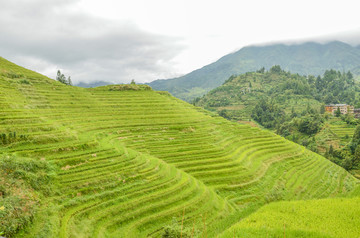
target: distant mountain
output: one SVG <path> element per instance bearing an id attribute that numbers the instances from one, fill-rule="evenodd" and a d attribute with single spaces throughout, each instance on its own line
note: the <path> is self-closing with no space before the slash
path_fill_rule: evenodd
<path id="1" fill-rule="evenodd" d="M 360 75 L 360 46 L 356 47 L 337 41 L 324 44 L 311 42 L 295 45 L 278 44 L 263 46 L 251 46 L 245 47 L 234 53 L 226 55 L 217 61 L 202 68 L 180 77 L 166 80 L 157 80 L 148 84 L 154 89 L 168 91 L 175 96 L 188 101 L 200 96 L 221 84 L 232 75 L 258 70 L 262 67 L 268 69 L 275 65 L 280 65 L 282 69 L 303 75 L 322 75 L 326 69 L 333 69 L 343 71 L 352 71 L 355 75 Z"/>
<path id="2" fill-rule="evenodd" d="M 114 84 L 109 82 L 103 81 L 95 81 L 97 82 L 87 83 L 81 82 L 75 85 L 76 86 L 86 88 L 91 88 L 101 86 L 111 85 Z"/>

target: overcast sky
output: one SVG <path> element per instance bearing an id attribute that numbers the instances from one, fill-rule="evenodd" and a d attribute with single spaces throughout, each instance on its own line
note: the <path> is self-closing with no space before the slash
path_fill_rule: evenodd
<path id="1" fill-rule="evenodd" d="M 105 81 L 116 83 L 126 83 L 133 79 L 137 82 L 148 82 L 182 75 L 215 61 L 224 55 L 248 45 L 263 44 L 270 42 L 300 42 L 310 40 L 321 42 L 339 40 L 355 45 L 360 44 L 359 2 L 355 0 L 329 1 L 323 0 L 197 0 L 41 0 L 0 0 L 0 56 L 20 65 L 55 78 L 57 69 L 61 69 L 66 76 L 70 75 L 75 83 L 82 82 Z"/>

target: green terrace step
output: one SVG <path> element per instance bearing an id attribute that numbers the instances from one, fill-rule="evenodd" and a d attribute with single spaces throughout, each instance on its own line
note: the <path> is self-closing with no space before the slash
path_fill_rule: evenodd
<path id="1" fill-rule="evenodd" d="M 288 141 L 267 131 L 241 124 L 230 122 L 220 117 L 167 95 L 153 91 L 108 91 L 104 88 L 86 89 L 62 85 L 47 78 L 42 79 L 35 73 L 28 73 L 36 78 L 26 85 L 0 77 L 0 87 L 5 86 L 0 93 L 0 134 L 14 132 L 25 135 L 29 138 L 0 147 L 0 152 L 20 155 L 48 161 L 56 168 L 55 194 L 45 200 L 53 205 L 53 218 L 47 218 L 36 215 L 31 226 L 21 236 L 30 237 L 162 237 L 165 225 L 171 225 L 173 219 L 188 228 L 194 226 L 197 236 L 204 232 L 204 225 L 209 228 L 209 237 L 217 237 L 219 223 L 223 232 L 243 217 L 242 212 L 256 208 L 268 202 L 283 199 L 310 199 L 331 196 L 343 196 L 352 191 L 357 185 L 356 179 L 342 169 L 320 156 L 308 151 L 303 147 Z M 351 128 L 330 128 L 336 133 L 350 133 Z M 47 212 L 44 202 L 39 211 Z M 281 198 L 275 196 L 280 190 Z"/>

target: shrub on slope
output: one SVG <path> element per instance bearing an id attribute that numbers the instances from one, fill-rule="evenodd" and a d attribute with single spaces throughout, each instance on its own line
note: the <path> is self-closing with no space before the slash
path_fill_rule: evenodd
<path id="1" fill-rule="evenodd" d="M 5 235 L 6 237 L 10 237 L 20 229 L 29 223 L 32 219 L 39 205 L 42 195 L 43 194 L 47 195 L 51 193 L 51 188 L 50 183 L 53 178 L 53 168 L 46 162 L 28 158 L 21 158 L 13 156 L 4 155 L 0 157 L 0 235 Z"/>

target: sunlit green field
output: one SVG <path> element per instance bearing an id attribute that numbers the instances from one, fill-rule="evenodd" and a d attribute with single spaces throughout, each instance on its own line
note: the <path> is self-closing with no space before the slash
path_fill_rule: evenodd
<path id="1" fill-rule="evenodd" d="M 222 237 L 233 237 L 233 233 L 238 237 L 316 237 L 351 237 L 355 238 L 359 237 L 360 231 L 360 221 L 359 217 L 360 211 L 360 197 L 355 197 L 351 198 L 341 198 L 301 201 L 279 202 L 273 203 L 263 207 L 224 233 Z"/>
<path id="2" fill-rule="evenodd" d="M 346 196 L 359 186 L 358 180 L 341 168 L 322 157 L 273 133 L 245 125 L 233 123 L 175 98 L 164 92 L 156 92 L 144 85 L 110 86 L 88 89 L 64 85 L 34 72 L 22 68 L 0 58 L 0 157 L 2 162 L 0 168 L 1 177 L 0 186 L 0 222 L 0 234 L 9 237 L 160 237 L 165 234 L 176 234 L 183 237 L 216 237 L 264 205 L 278 200 L 297 200 Z M 26 191 L 25 195 L 18 191 Z"/>

